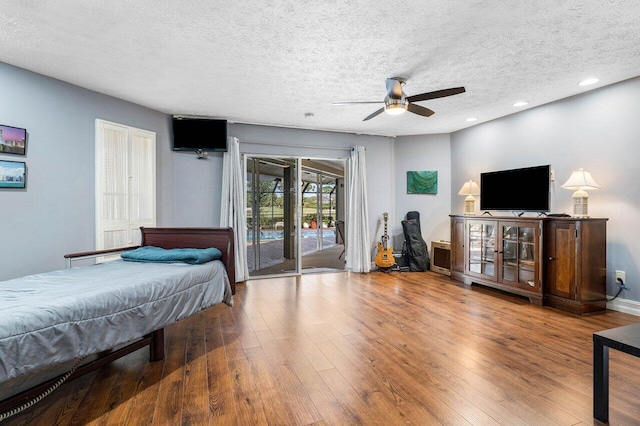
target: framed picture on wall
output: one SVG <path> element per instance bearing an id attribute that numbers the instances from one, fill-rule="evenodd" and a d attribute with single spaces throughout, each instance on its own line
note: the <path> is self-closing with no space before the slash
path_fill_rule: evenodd
<path id="1" fill-rule="evenodd" d="M 24 162 L 8 161 L 0 160 L 0 188 L 26 188 L 26 163 Z"/>
<path id="2" fill-rule="evenodd" d="M 6 154 L 25 155 L 26 151 L 26 142 L 27 134 L 26 129 L 3 125 L 0 125 L 0 154 Z"/>
<path id="3" fill-rule="evenodd" d="M 438 186 L 438 171 L 407 171 L 407 194 L 437 194 Z"/>

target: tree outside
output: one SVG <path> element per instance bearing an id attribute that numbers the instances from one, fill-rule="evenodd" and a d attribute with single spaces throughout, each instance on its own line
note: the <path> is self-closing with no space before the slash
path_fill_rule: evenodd
<path id="1" fill-rule="evenodd" d="M 257 190 L 260 209 L 260 225 L 262 229 L 274 229 L 283 227 L 284 219 L 284 198 L 282 181 L 269 180 L 259 181 Z M 329 226 L 334 226 L 336 202 L 335 183 L 322 184 L 322 210 L 323 222 Z M 312 220 L 316 220 L 317 202 L 317 185 L 313 183 L 304 186 L 302 205 L 303 203 L 302 222 L 310 224 Z M 251 206 L 254 190 L 250 182 L 248 182 L 247 191 L 247 206 Z M 247 222 L 249 226 L 253 223 L 253 213 L 250 207 L 247 211 Z"/>

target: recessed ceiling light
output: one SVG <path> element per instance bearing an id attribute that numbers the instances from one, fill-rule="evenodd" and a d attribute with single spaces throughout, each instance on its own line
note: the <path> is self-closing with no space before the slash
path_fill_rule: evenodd
<path id="1" fill-rule="evenodd" d="M 600 80 L 596 78 L 590 78 L 584 80 L 579 83 L 579 86 L 586 86 L 594 84 L 598 82 Z"/>
<path id="2" fill-rule="evenodd" d="M 465 120 L 468 122 L 473 122 L 478 120 L 478 118 L 472 117 L 468 118 Z"/>
<path id="3" fill-rule="evenodd" d="M 526 101 L 519 101 L 513 104 L 514 107 L 519 107 L 528 105 L 528 102 Z"/>

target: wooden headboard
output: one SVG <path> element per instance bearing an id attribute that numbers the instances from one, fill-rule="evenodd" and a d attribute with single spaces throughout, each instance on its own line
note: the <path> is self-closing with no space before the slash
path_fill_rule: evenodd
<path id="1" fill-rule="evenodd" d="M 222 261 L 225 265 L 233 294 L 235 294 L 235 267 L 234 244 L 234 234 L 232 228 L 149 228 L 141 227 L 142 241 L 142 246 L 154 246 L 167 249 L 178 248 L 204 248 L 217 247 L 222 253 Z"/>

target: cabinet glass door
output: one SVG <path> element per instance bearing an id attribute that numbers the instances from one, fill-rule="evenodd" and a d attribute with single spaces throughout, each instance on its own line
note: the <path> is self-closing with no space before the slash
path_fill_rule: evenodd
<path id="1" fill-rule="evenodd" d="M 470 222 L 468 235 L 469 241 L 469 249 L 468 270 L 470 274 L 493 278 L 496 274 L 495 261 L 495 225 L 491 223 Z"/>
<path id="2" fill-rule="evenodd" d="M 504 225 L 501 226 L 502 232 L 502 281 L 506 281 L 532 287 L 536 287 L 535 274 L 536 231 L 535 227 Z"/>

